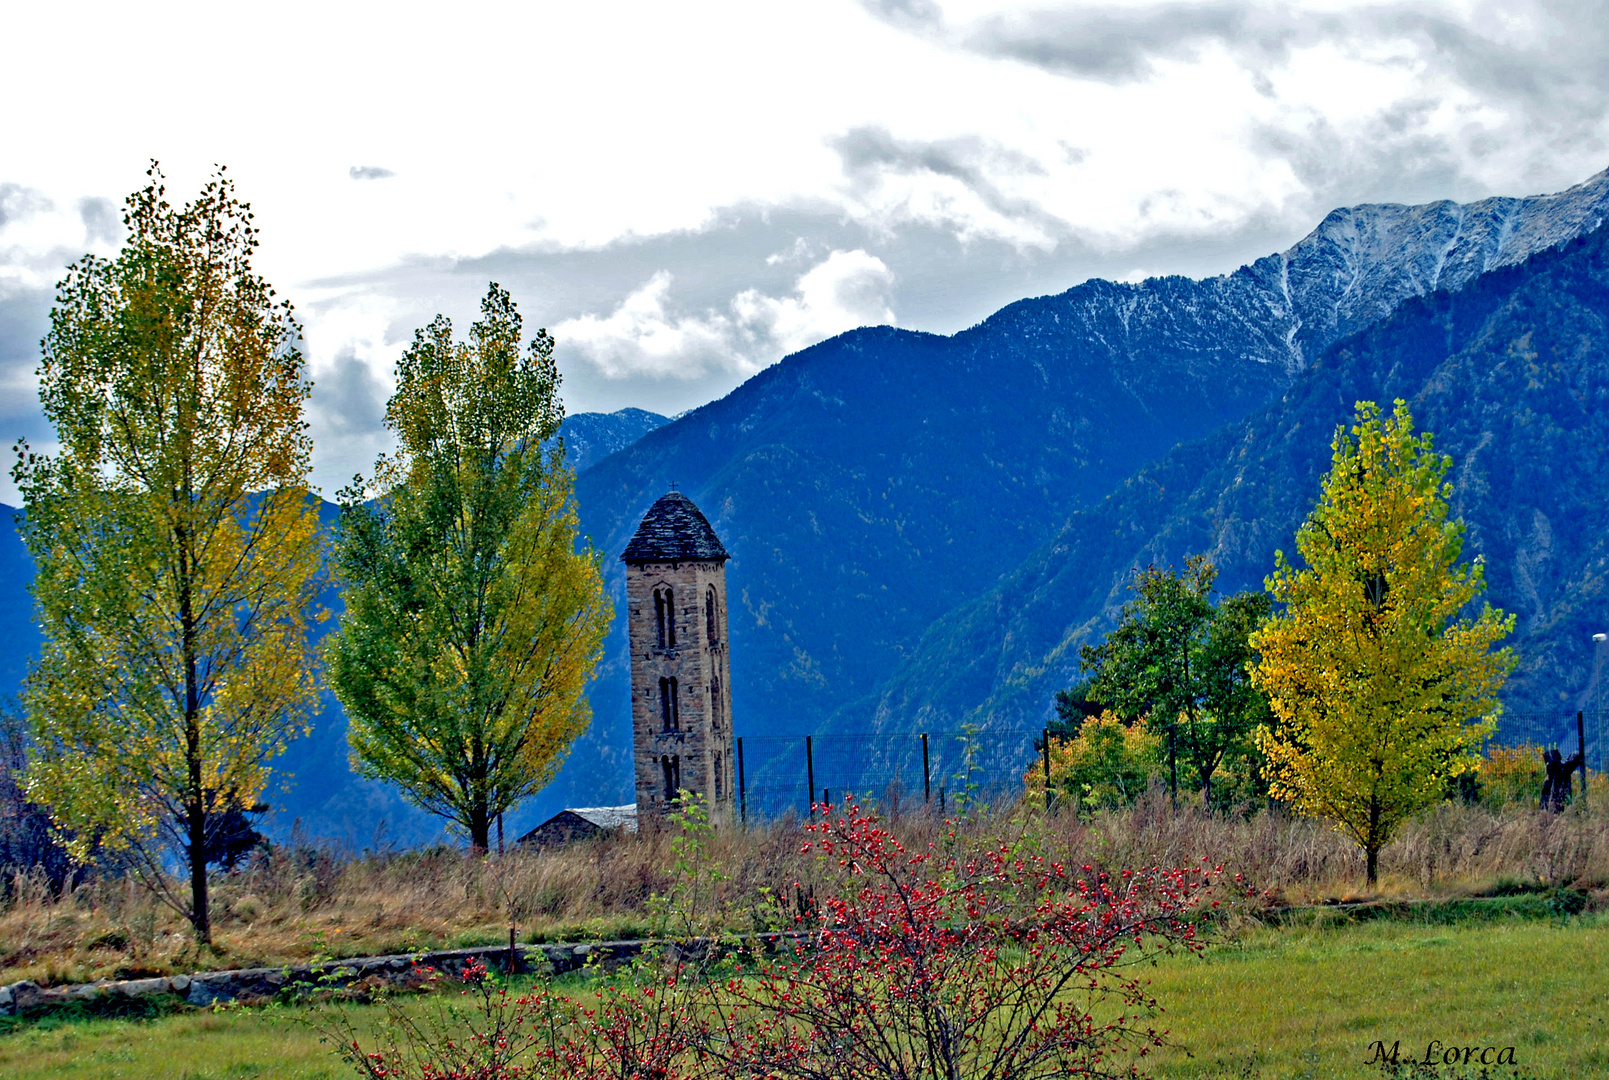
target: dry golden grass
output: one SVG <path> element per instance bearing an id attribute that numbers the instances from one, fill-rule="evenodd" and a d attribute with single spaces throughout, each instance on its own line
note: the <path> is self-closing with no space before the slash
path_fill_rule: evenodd
<path id="1" fill-rule="evenodd" d="M 213 949 L 197 950 L 185 922 L 127 879 L 94 879 L 59 896 L 26 875 L 15 880 L 0 911 L 0 984 L 27 977 L 43 985 L 502 942 L 512 922 L 523 941 L 625 938 L 654 932 L 651 896 L 666 889 L 675 856 L 669 830 L 484 858 L 448 849 L 346 859 L 312 847 L 281 846 L 262 854 L 245 869 L 215 879 Z M 1206 856 L 1280 902 L 1311 902 L 1360 895 L 1364 869 L 1357 848 L 1326 824 L 1265 810 L 1241 815 L 1210 814 L 1185 800 L 1175 812 L 1165 795 L 1154 791 L 1133 807 L 1082 820 L 1069 814 L 1052 816 L 1044 835 L 1052 851 L 1070 861 L 1113 867 L 1196 862 Z M 1595 891 L 1609 883 L 1609 791 L 1596 784 L 1591 805 L 1552 816 L 1518 804 L 1499 809 L 1447 801 L 1410 824 L 1382 853 L 1380 896 L 1472 896 L 1507 888 L 1569 884 Z M 757 928 L 792 910 L 798 888 L 812 889 L 812 861 L 802 856 L 800 822 L 788 819 L 757 828 L 721 830 L 706 846 L 728 879 L 717 886 L 734 930 Z M 954 828 L 1005 836 L 1039 812 L 1013 804 L 971 815 Z M 932 813 L 897 814 L 893 826 L 906 842 L 923 846 L 950 829 Z"/>
<path id="2" fill-rule="evenodd" d="M 1609 785 L 1595 775 L 1590 800 L 1553 815 L 1524 802 L 1498 808 L 1452 800 L 1442 802 L 1409 823 L 1381 853 L 1378 896 L 1439 897 L 1472 895 L 1513 887 L 1576 885 L 1593 890 L 1609 884 Z M 1154 790 L 1133 807 L 1082 821 L 1070 816 L 1055 819 L 1060 841 L 1067 852 L 1092 854 L 1109 867 L 1181 862 L 1206 856 L 1283 902 L 1306 903 L 1363 896 L 1364 864 L 1362 853 L 1348 838 L 1323 821 L 1293 817 L 1279 810 L 1233 815 L 1208 814 L 1190 804 L 1173 811 L 1166 797 Z"/>

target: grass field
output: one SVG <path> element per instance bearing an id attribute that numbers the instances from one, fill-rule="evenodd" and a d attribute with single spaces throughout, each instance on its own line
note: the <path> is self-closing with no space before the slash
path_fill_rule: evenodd
<path id="1" fill-rule="evenodd" d="M 1443 1045 L 1512 1047 L 1523 1074 L 1572 1079 L 1609 1076 L 1609 924 L 1601 916 L 1544 922 L 1416 926 L 1390 922 L 1258 932 L 1238 942 L 1213 948 L 1199 959 L 1176 959 L 1159 964 L 1153 976 L 1153 991 L 1163 1003 L 1175 1045 L 1163 1051 L 1152 1068 L 1158 1078 L 1261 1077 L 1379 1077 L 1380 1066 L 1366 1067 L 1372 1041 L 1400 1042 L 1402 1059 L 1422 1059 L 1432 1039 Z"/>
<path id="2" fill-rule="evenodd" d="M 1402 1059 L 1421 1058 L 1431 1040 L 1457 1046 L 1513 1046 L 1521 1076 L 1566 1079 L 1609 1076 L 1609 922 L 1602 915 L 1550 920 L 1518 920 L 1433 926 L 1386 921 L 1255 930 L 1198 957 L 1167 957 L 1149 972 L 1174 1044 L 1149 1061 L 1148 1070 L 1160 1080 L 1210 1078 L 1318 1078 L 1379 1077 L 1382 1070 L 1365 1064 L 1372 1041 L 1400 1042 Z M 0 1036 L 0 1076 L 25 1080 L 74 1076 L 163 1080 L 330 1079 L 351 1075 L 305 1027 L 260 1010 L 185 1013 L 146 1021 L 75 1021 L 17 1026 Z"/>

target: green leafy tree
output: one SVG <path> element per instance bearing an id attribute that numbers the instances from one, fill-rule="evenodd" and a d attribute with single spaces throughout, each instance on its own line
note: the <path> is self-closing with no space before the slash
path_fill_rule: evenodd
<path id="1" fill-rule="evenodd" d="M 1254 734 L 1272 719 L 1267 696 L 1252 682 L 1251 669 L 1257 658 L 1251 637 L 1270 616 L 1273 602 L 1265 591 L 1246 591 L 1229 596 L 1217 605 L 1207 632 L 1200 665 L 1203 707 L 1210 724 L 1203 729 L 1204 743 L 1191 742 L 1192 759 L 1217 754 L 1210 791 L 1221 804 L 1240 798 L 1263 798 L 1267 789 L 1262 777 L 1262 759 Z"/>
<path id="2" fill-rule="evenodd" d="M 1171 791 L 1177 796 L 1179 762 L 1195 772 L 1195 781 L 1212 802 L 1214 774 L 1225 759 L 1251 751 L 1251 731 L 1267 714 L 1259 692 L 1250 685 L 1244 670 L 1251 655 L 1247 641 L 1250 630 L 1268 609 L 1258 594 L 1240 594 L 1215 607 L 1211 598 L 1217 569 L 1202 556 L 1194 556 L 1182 572 L 1149 567 L 1131 585 L 1137 595 L 1124 606 L 1119 624 L 1102 643 L 1082 649 L 1082 667 L 1094 677 L 1059 700 L 1057 707 L 1084 713 L 1090 702 L 1106 705 L 1127 720 L 1145 719 L 1148 727 L 1162 742 Z"/>
<path id="3" fill-rule="evenodd" d="M 381 459 L 370 484 L 359 479 L 342 493 L 336 546 L 345 612 L 327 647 L 330 681 L 349 718 L 349 737 L 358 769 L 365 775 L 394 782 L 417 806 L 460 824 L 476 848 L 487 850 L 490 826 L 499 814 L 548 783 L 591 717 L 583 691 L 599 658 L 610 615 L 595 552 L 576 552 L 577 522 L 562 444 L 544 453 L 542 443 L 556 434 L 563 417 L 551 336 L 541 329 L 522 353 L 522 321 L 507 291 L 492 284 L 466 342 L 454 342 L 450 320 L 439 316 L 417 335 L 397 366 L 397 390 L 387 405 L 386 422 L 400 444 L 395 457 Z"/>
<path id="4" fill-rule="evenodd" d="M 177 210 L 166 201 L 160 170 L 153 163 L 149 184 L 126 201 L 127 242 L 113 260 L 84 256 L 59 284 L 39 371 L 41 405 L 60 442 L 59 453 L 41 457 L 20 444 L 13 474 L 25 501 L 21 532 L 38 570 L 32 588 L 45 645 L 27 680 L 24 700 L 37 738 L 26 791 L 72 834 L 80 858 L 97 840 L 189 919 L 200 942 L 210 941 L 207 874 L 220 829 L 264 790 L 268 763 L 307 722 L 316 703 L 315 663 L 308 632 L 322 565 L 315 506 L 306 486 L 310 446 L 301 414 L 309 393 L 291 310 L 250 267 L 257 240 L 249 209 L 220 169 L 195 201 Z M 165 859 L 175 852 L 189 864 L 189 897 L 164 873 Z"/>
<path id="5" fill-rule="evenodd" d="M 1338 429 L 1320 499 L 1295 538 L 1305 568 L 1293 567 L 1280 552 L 1268 588 L 1283 607 L 1252 639 L 1260 655 L 1252 679 L 1268 696 L 1276 721 L 1259 736 L 1274 796 L 1291 802 L 1299 811 L 1330 819 L 1364 849 L 1368 884 L 1377 882 L 1378 854 L 1404 820 L 1442 796 L 1450 779 L 1477 768 L 1476 751 L 1494 724 L 1498 692 L 1514 661 L 1511 651 L 1492 646 L 1512 630 L 1513 619 L 1487 605 L 1473 618 L 1467 612 L 1484 587 L 1482 562 L 1460 563 L 1464 526 L 1447 518 L 1452 486 L 1444 481 L 1451 459 L 1433 452 L 1430 435 L 1415 435 L 1408 406 L 1398 399 L 1392 419 L 1384 420 L 1374 402 L 1358 402 L 1354 426 Z"/>

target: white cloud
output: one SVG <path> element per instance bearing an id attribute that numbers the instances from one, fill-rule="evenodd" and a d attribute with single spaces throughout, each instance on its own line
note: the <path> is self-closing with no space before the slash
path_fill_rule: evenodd
<path id="1" fill-rule="evenodd" d="M 640 288 L 632 292 L 606 317 L 588 314 L 562 322 L 552 329 L 557 341 L 578 352 L 606 377 L 618 379 L 636 375 L 689 379 L 704 375 L 708 370 L 740 366 L 742 358 L 733 351 L 731 320 L 713 310 L 701 316 L 678 316 L 670 310 L 671 273 L 661 270 Z"/>
<path id="2" fill-rule="evenodd" d="M 607 5 L 490 3 L 451 13 L 296 0 L 266 22 L 250 9 L 165 0 L 134 7 L 93 0 L 87 5 L 20 5 L 0 40 L 0 98 L 26 102 L 46 83 L 58 89 L 52 110 L 13 110 L 0 151 L 0 366 L 0 417 L 36 408 L 28 381 L 52 286 L 70 259 L 117 243 L 116 203 L 142 184 L 149 156 L 163 160 L 171 199 L 189 200 L 218 161 L 227 164 L 263 230 L 255 267 L 308 314 L 319 456 L 368 458 L 359 420 L 409 331 L 443 310 L 467 325 L 490 277 L 514 286 L 530 321 L 557 329 L 574 405 L 587 410 L 646 404 L 666 413 L 702 403 L 787 352 L 854 325 L 881 321 L 949 332 L 1024 294 L 1060 291 L 1090 274 L 1219 272 L 1293 242 L 1336 204 L 1555 192 L 1609 164 L 1609 25 L 1591 0 L 884 0 L 718 0 L 679 6 L 636 0 Z M 749 251 L 727 223 L 750 214 L 803 221 Z M 128 113 L 104 106 L 132 84 L 193 107 Z M 265 128 L 238 122 L 243 99 L 264 115 L 295 116 L 295 154 Z M 194 95 L 191 56 L 229 56 L 215 93 Z M 350 301 L 319 308 L 318 286 L 341 281 Z M 75 116 L 75 138 L 62 139 L 59 116 Z M 359 319 L 359 293 L 377 306 Z"/>
<path id="3" fill-rule="evenodd" d="M 314 439 L 314 475 L 328 497 L 355 474 L 370 472 L 378 454 L 391 450 L 395 440 L 382 426 L 385 403 L 393 388 L 393 368 L 405 344 L 390 337 L 401 316 L 400 305 L 386 297 L 356 291 L 316 299 L 299 312 L 303 320 L 307 370 L 314 384 L 307 412 L 310 433 Z"/>
<path id="4" fill-rule="evenodd" d="M 730 306 L 747 338 L 764 348 L 767 358 L 755 368 L 851 328 L 868 325 L 893 324 L 896 318 L 888 300 L 895 276 L 880 259 L 860 249 L 852 251 L 833 251 L 827 258 L 797 279 L 793 296 L 774 298 L 749 288 L 734 298 Z"/>
<path id="5" fill-rule="evenodd" d="M 791 295 L 776 297 L 752 288 L 736 294 L 725 309 L 691 313 L 677 311 L 671 294 L 673 276 L 662 269 L 605 316 L 587 314 L 561 322 L 552 329 L 561 347 L 608 378 L 695 379 L 721 371 L 747 376 L 787 355 L 841 332 L 863 325 L 894 323 L 890 298 L 895 276 L 880 259 L 860 250 L 833 252 L 797 279 Z"/>
<path id="6" fill-rule="evenodd" d="M 1400 123 L 1404 106 L 1427 98 L 1446 107 L 1417 123 L 1424 139 L 1387 147 L 1398 171 L 1373 183 L 1348 163 L 1343 198 L 1423 197 L 1399 182 L 1405 163 L 1444 147 L 1451 165 L 1433 179 L 1447 197 L 1559 189 L 1600 168 L 1605 136 L 1603 21 L 1585 0 L 1383 0 L 1379 3 L 1139 0 L 1068 3 L 1021 0 L 803 0 L 772 4 L 722 0 L 678 8 L 637 0 L 611 5 L 490 5 L 438 19 L 403 10 L 378 20 L 361 5 L 289 0 L 281 19 L 264 21 L 245 8 L 193 17 L 192 4 L 163 0 L 141 8 L 21 7 L 0 50 L 0 96 L 19 101 L 69 65 L 92 73 L 61 86 L 57 110 L 18 111 L 0 148 L 0 180 L 32 185 L 62 207 L 88 195 L 117 199 L 138 185 L 147 155 L 164 159 L 176 193 L 188 194 L 216 161 L 227 161 L 264 227 L 261 269 L 285 291 L 307 281 L 390 266 L 411 256 L 463 258 L 534 244 L 577 249 L 704 226 L 724 207 L 818 201 L 867 224 L 939 223 L 964 238 L 996 238 L 1039 251 L 1073 237 L 1112 250 L 1187 231 L 1203 236 L 1270 213 L 1296 222 L 1315 211 L 1309 150 L 1374 144 L 1381 122 Z M 195 99 L 195 108 L 126 115 L 102 107 L 119 86 L 144 79 L 154 97 L 183 98 L 189 55 L 230 55 L 227 91 Z M 944 172 L 910 154 L 849 182 L 832 141 L 874 127 L 890 133 L 895 149 L 987 150 L 962 172 Z M 296 154 L 234 120 L 241 92 L 297 119 Z M 60 139 L 59 114 L 82 118 L 80 138 Z M 531 43 L 540 41 L 541 79 L 530 82 Z M 430 129 L 455 132 L 451 143 L 417 138 Z M 397 72 L 429 68 L 437 77 L 407 80 Z M 385 183 L 352 183 L 351 176 L 380 174 Z"/>
<path id="7" fill-rule="evenodd" d="M 813 245 L 807 238 L 800 236 L 794 239 L 793 243 L 784 249 L 773 253 L 766 258 L 765 262 L 767 266 L 773 266 L 781 264 L 797 264 L 807 261 L 811 254 Z"/>
<path id="8" fill-rule="evenodd" d="M 66 265 L 88 251 L 103 256 L 114 255 L 123 232 L 116 211 L 100 200 L 83 199 L 75 205 L 58 203 L 39 190 L 0 179 L 0 297 L 25 290 L 50 290 L 64 275 Z"/>

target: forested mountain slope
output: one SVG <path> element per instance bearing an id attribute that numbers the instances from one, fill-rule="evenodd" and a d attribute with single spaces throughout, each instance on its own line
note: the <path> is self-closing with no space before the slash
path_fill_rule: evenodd
<path id="1" fill-rule="evenodd" d="M 665 426 L 579 477 L 582 525 L 604 553 L 617 603 L 623 581 L 616 558 L 645 509 L 674 481 L 701 506 L 731 551 L 734 708 L 737 727 L 754 734 L 805 732 L 833 723 L 871 724 L 874 692 L 885 701 L 874 722 L 907 731 L 927 714 L 878 688 L 912 656 L 934 620 L 987 590 L 1054 534 L 1070 513 L 1093 507 L 1138 468 L 1277 401 L 1315 355 L 1426 291 L 1465 283 L 1601 224 L 1609 197 L 1609 175 L 1603 174 L 1558 196 L 1419 206 L 1363 206 L 1335 211 L 1294 247 L 1219 278 L 1159 278 L 1132 285 L 1092 280 L 1056 296 L 1025 300 L 950 338 L 883 328 L 853 331 L 782 360 L 727 396 Z M 594 695 L 595 724 L 559 783 L 578 793 L 612 772 L 625 792 L 629 738 L 624 637 L 615 633 Z M 984 698 L 951 697 L 949 712 L 964 714 Z M 998 653 L 1002 644 L 990 637 L 960 650 Z"/>
<path id="2" fill-rule="evenodd" d="M 1518 616 L 1512 643 L 1521 662 L 1505 696 L 1511 714 L 1566 714 L 1590 676 L 1590 640 L 1609 605 L 1609 230 L 1602 230 L 1515 267 L 1485 275 L 1462 289 L 1408 302 L 1388 320 L 1329 349 L 1278 402 L 1143 469 L 1100 504 L 1073 514 L 1057 535 L 987 593 L 933 623 L 910 660 L 878 691 L 877 724 L 951 726 L 968 717 L 999 727 L 1035 725 L 1047 714 L 1052 693 L 1076 677 L 1077 645 L 1098 638 L 1113 622 L 1134 569 L 1150 563 L 1178 566 L 1190 553 L 1207 552 L 1220 569 L 1220 589 L 1260 588 L 1278 548 L 1294 554 L 1293 534 L 1317 497 L 1335 427 L 1350 420 L 1355 401 L 1407 399 L 1419 427 L 1435 434 L 1437 448 L 1453 458 L 1454 512 L 1468 523 L 1465 556 L 1485 558 L 1490 601 Z"/>

